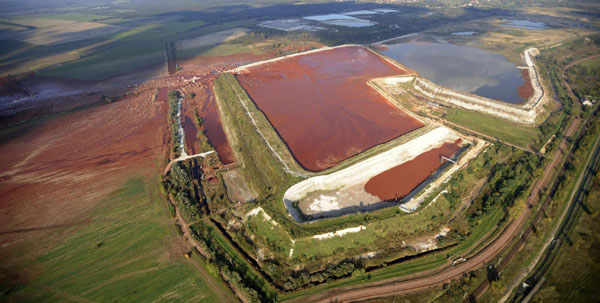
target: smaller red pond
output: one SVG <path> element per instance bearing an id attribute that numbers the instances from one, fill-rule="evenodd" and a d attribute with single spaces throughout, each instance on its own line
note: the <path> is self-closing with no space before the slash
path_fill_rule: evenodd
<path id="1" fill-rule="evenodd" d="M 530 81 L 529 72 L 527 69 L 522 69 L 521 72 L 523 79 L 524 83 L 523 85 L 518 87 L 518 95 L 522 98 L 526 100 L 533 96 L 534 91 Z"/>
<path id="2" fill-rule="evenodd" d="M 221 123 L 214 99 L 211 93 L 211 97 L 207 107 L 203 109 L 202 116 L 204 119 L 204 127 L 205 133 L 211 144 L 215 147 L 220 159 L 223 164 L 228 164 L 234 162 L 235 160 L 233 153 L 229 145 Z"/>
<path id="3" fill-rule="evenodd" d="M 212 91 L 209 87 L 212 87 L 212 78 L 203 80 L 209 85 L 200 89 L 196 90 L 197 95 L 194 99 L 186 98 L 182 111 L 183 120 L 182 120 L 185 136 L 186 148 L 188 149 L 188 153 L 193 154 L 200 152 L 200 142 L 197 138 L 198 130 L 195 120 L 194 110 L 197 109 L 199 116 L 204 119 L 202 127 L 204 132 L 210 143 L 215 149 L 218 154 L 220 159 L 223 164 L 229 164 L 235 161 L 234 156 L 223 129 Z"/>
<path id="4" fill-rule="evenodd" d="M 433 149 L 418 156 L 412 160 L 392 168 L 372 178 L 365 184 L 364 188 L 367 193 L 377 196 L 383 201 L 387 201 L 400 199 L 407 195 L 420 184 L 433 174 L 439 168 L 446 162 L 441 161 L 443 156 L 450 158 L 460 149 L 460 139 L 453 144 L 449 143 L 445 143 L 440 147 Z"/>

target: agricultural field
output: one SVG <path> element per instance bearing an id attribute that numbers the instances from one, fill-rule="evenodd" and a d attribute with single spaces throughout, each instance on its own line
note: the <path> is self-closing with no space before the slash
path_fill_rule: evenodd
<path id="1" fill-rule="evenodd" d="M 33 28 L 26 30 L 13 30 L 9 32 L 5 32 L 1 35 L 3 40 L 18 40 L 29 44 L 48 45 L 53 45 L 60 44 L 114 34 L 128 30 L 126 27 L 86 21 L 74 20 L 64 20 L 60 18 L 40 18 L 38 19 L 32 19 L 14 20 L 13 23 L 17 26 L 25 28 Z"/>
<path id="2" fill-rule="evenodd" d="M 2 259 L 0 278 L 3 299 L 18 301 L 113 300 L 142 301 L 163 299 L 224 301 L 233 298 L 224 284 L 205 270 L 200 259 L 187 260 L 184 256 L 189 250 L 179 237 L 167 210 L 159 184 L 159 173 L 162 168 L 162 131 L 157 132 L 164 120 L 162 105 L 150 102 L 154 90 L 147 88 L 139 90 L 139 95 L 119 102 L 27 121 L 3 129 L 0 148 L 7 161 L 2 161 L 2 233 L 0 238 Z"/>

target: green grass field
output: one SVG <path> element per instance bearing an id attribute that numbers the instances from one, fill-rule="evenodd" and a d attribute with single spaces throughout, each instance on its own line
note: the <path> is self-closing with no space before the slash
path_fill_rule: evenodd
<path id="1" fill-rule="evenodd" d="M 67 14 L 45 15 L 40 15 L 39 18 L 55 19 L 72 21 L 89 22 L 96 22 L 103 19 L 107 19 L 111 17 L 110 16 L 104 15 L 98 15 L 78 13 L 65 13 Z"/>
<path id="2" fill-rule="evenodd" d="M 287 231 L 281 225 L 272 223 L 271 221 L 267 221 L 261 211 L 257 214 L 247 218 L 247 228 L 258 238 L 256 242 L 266 243 L 269 247 L 271 251 L 285 255 L 289 254 L 292 247 L 292 240 Z"/>
<path id="3" fill-rule="evenodd" d="M 165 59 L 165 41 L 172 39 L 181 33 L 203 25 L 203 21 L 195 21 L 191 22 L 171 22 L 160 24 L 152 24 L 116 34 L 108 38 L 111 45 L 98 52 L 91 51 L 90 55 L 74 61 L 40 71 L 36 74 L 41 76 L 71 78 L 87 80 L 100 80 L 112 77 L 146 66 L 163 63 Z"/>
<path id="4" fill-rule="evenodd" d="M 189 58 L 199 56 L 223 56 L 242 53 L 258 54 L 262 53 L 261 51 L 247 46 L 242 44 L 230 43 L 232 44 L 222 44 L 215 46 L 211 46 L 195 48 L 184 50 L 177 50 L 177 58 Z"/>
<path id="5" fill-rule="evenodd" d="M 100 302 L 119 301 L 139 302 L 160 301 L 196 301 L 213 302 L 218 300 L 214 290 L 210 289 L 203 278 L 185 260 L 182 255 L 172 255 L 169 249 L 177 235 L 164 206 L 157 182 L 134 178 L 129 180 L 102 202 L 90 215 L 91 223 L 68 230 L 72 234 L 59 243 L 53 243 L 48 251 L 25 267 L 31 269 L 36 269 L 35 286 L 21 286 L 13 290 L 7 299 L 29 298 L 33 301 L 58 302 L 71 301 L 73 297 Z"/>
<path id="6" fill-rule="evenodd" d="M 495 210 L 483 216 L 481 219 L 483 223 L 476 227 L 470 235 L 461 244 L 441 253 L 432 254 L 391 266 L 386 266 L 380 269 L 373 271 L 368 274 L 359 275 L 333 281 L 308 289 L 295 292 L 280 297 L 283 301 L 290 300 L 336 288 L 345 287 L 397 277 L 434 269 L 444 265 L 451 260 L 453 256 L 461 254 L 468 249 L 470 245 L 480 240 L 485 239 L 485 234 L 498 223 L 499 217 L 503 212 L 500 208 Z"/>
<path id="7" fill-rule="evenodd" d="M 484 114 L 479 113 L 458 108 L 452 108 L 447 110 L 446 119 L 449 121 L 476 131 L 519 146 L 526 147 L 537 142 L 541 133 L 538 128 L 528 127 L 515 125 L 511 123 L 490 117 Z"/>
<path id="8" fill-rule="evenodd" d="M 581 65 L 591 69 L 600 68 L 600 57 L 599 57 L 597 58 L 596 58 L 582 62 Z"/>

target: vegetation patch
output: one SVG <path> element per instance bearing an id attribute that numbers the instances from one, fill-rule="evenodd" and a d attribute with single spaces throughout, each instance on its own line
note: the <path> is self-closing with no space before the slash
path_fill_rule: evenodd
<path id="1" fill-rule="evenodd" d="M 539 128 L 520 126 L 508 122 L 493 118 L 483 114 L 459 108 L 451 108 L 447 110 L 445 118 L 449 121 L 460 125 L 470 129 L 496 138 L 499 140 L 527 148 L 533 143 L 538 142 L 540 135 Z"/>
<path id="2" fill-rule="evenodd" d="M 167 216 L 157 182 L 140 178 L 132 178 L 102 201 L 91 213 L 88 219 L 90 223 L 60 230 L 73 234 L 62 241 L 53 244 L 47 252 L 26 267 L 30 268 L 35 267 L 40 269 L 36 276 L 36 283 L 53 286 L 41 288 L 23 285 L 13 289 L 5 298 L 9 300 L 27 297 L 34 300 L 51 301 L 61 301 L 68 300 L 59 292 L 55 293 L 52 289 L 59 289 L 63 292 L 84 299 L 95 301 L 150 301 L 161 300 L 166 292 L 171 294 L 173 300 L 190 301 L 218 301 L 215 291 L 209 287 L 203 277 L 185 262 L 182 256 L 169 256 L 168 248 L 177 236 Z"/>

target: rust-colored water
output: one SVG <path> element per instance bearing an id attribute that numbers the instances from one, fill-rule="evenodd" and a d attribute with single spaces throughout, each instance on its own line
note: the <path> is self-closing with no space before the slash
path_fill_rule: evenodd
<path id="1" fill-rule="evenodd" d="M 402 198 L 408 194 L 415 188 L 424 181 L 443 164 L 440 157 L 443 155 L 449 158 L 460 149 L 459 142 L 452 144 L 448 143 L 444 143 L 441 147 L 433 149 L 418 156 L 414 159 L 392 168 L 372 178 L 365 184 L 364 188 L 367 193 L 377 196 L 383 201 L 388 201 Z"/>
<path id="2" fill-rule="evenodd" d="M 183 120 L 182 120 L 184 129 L 186 146 L 188 153 L 193 154 L 197 153 L 201 151 L 201 141 L 197 139 L 198 129 L 195 119 L 194 111 L 197 110 L 200 117 L 204 119 L 203 126 L 203 131 L 207 138 L 218 154 L 220 159 L 223 164 L 229 164 L 235 161 L 233 153 L 229 145 L 220 120 L 219 114 L 217 110 L 212 91 L 209 87 L 212 87 L 212 77 L 207 77 L 201 81 L 208 84 L 193 88 L 189 91 L 197 95 L 193 98 L 185 98 L 184 105 L 182 108 Z"/>
<path id="3" fill-rule="evenodd" d="M 521 98 L 526 99 L 527 99 L 533 96 L 534 91 L 530 81 L 529 72 L 527 69 L 522 69 L 521 72 L 523 79 L 524 83 L 523 85 L 518 87 L 518 94 Z"/>
<path id="4" fill-rule="evenodd" d="M 290 58 L 254 67 L 247 73 L 236 76 L 261 111 L 262 110 L 288 146 L 296 160 L 306 169 L 312 171 L 324 170 L 346 159 L 378 144 L 385 142 L 423 126 L 421 122 L 411 117 L 391 104 L 382 96 L 367 85 L 368 80 L 378 77 L 406 74 L 406 71 L 395 66 L 362 47 L 350 46 Z"/>
<path id="5" fill-rule="evenodd" d="M 214 98 L 211 98 L 210 102 L 202 114 L 204 121 L 204 127 L 205 133 L 210 142 L 215 148 L 218 154 L 220 159 L 224 164 L 228 164 L 234 162 L 235 160 L 233 153 L 229 145 L 220 120 L 219 115 L 214 102 Z"/>

